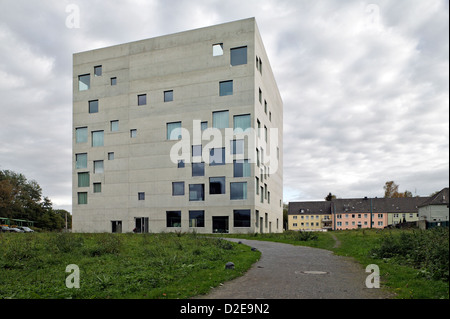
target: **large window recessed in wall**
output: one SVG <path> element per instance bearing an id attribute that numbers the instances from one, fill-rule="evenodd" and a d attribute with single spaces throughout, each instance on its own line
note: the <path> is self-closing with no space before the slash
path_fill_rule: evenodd
<path id="1" fill-rule="evenodd" d="M 218 112 L 213 112 L 213 128 L 221 129 L 230 127 L 229 126 L 229 111 L 216 111 Z"/>
<path id="2" fill-rule="evenodd" d="M 251 211 L 249 210 L 234 210 L 233 218 L 234 220 L 234 227 L 250 227 L 251 213 Z"/>
<path id="3" fill-rule="evenodd" d="M 201 157 L 202 155 L 202 145 L 193 145 L 192 148 L 192 157 Z"/>
<path id="4" fill-rule="evenodd" d="M 167 123 L 167 140 L 180 140 L 182 137 L 181 122 L 175 122 L 171 123 Z"/>
<path id="5" fill-rule="evenodd" d="M 143 95 L 138 95 L 138 105 L 146 105 L 147 103 L 147 95 L 145 94 L 141 94 Z"/>
<path id="6" fill-rule="evenodd" d="M 209 191 L 210 195 L 221 194 L 225 194 L 225 177 L 210 177 L 209 181 L 210 185 Z"/>
<path id="7" fill-rule="evenodd" d="M 175 196 L 183 196 L 185 193 L 185 183 L 183 182 L 173 182 L 172 185 L 172 195 Z"/>
<path id="8" fill-rule="evenodd" d="M 102 160 L 98 160 L 100 161 L 94 161 L 94 174 L 100 174 L 104 173 L 104 161 Z"/>
<path id="9" fill-rule="evenodd" d="M 192 211 L 189 211 L 189 227 L 204 227 L 204 211 L 202 210 L 196 210 Z"/>
<path id="10" fill-rule="evenodd" d="M 169 227 L 181 227 L 181 211 L 167 211 L 166 214 L 166 226 Z"/>
<path id="11" fill-rule="evenodd" d="M 76 136 L 76 143 L 87 143 L 88 141 L 88 128 L 86 127 L 75 128 Z"/>
<path id="12" fill-rule="evenodd" d="M 110 79 L 110 83 L 112 87 L 113 86 L 117 85 L 117 77 L 113 77 Z"/>
<path id="13" fill-rule="evenodd" d="M 213 56 L 222 56 L 223 54 L 223 43 L 217 43 L 219 44 L 214 44 L 213 47 Z"/>
<path id="14" fill-rule="evenodd" d="M 219 82 L 219 95 L 222 96 L 226 96 L 233 95 L 233 81 L 231 80 L 227 81 L 225 81 Z"/>
<path id="15" fill-rule="evenodd" d="M 225 165 L 225 148 L 214 148 L 210 149 L 210 166 L 223 165 Z"/>
<path id="16" fill-rule="evenodd" d="M 101 183 L 93 183 L 93 192 L 96 193 L 101 193 Z"/>
<path id="17" fill-rule="evenodd" d="M 250 177 L 251 167 L 249 162 L 250 161 L 246 159 L 244 160 L 234 160 L 233 167 L 234 165 L 234 177 Z"/>
<path id="18" fill-rule="evenodd" d="M 238 115 L 234 116 L 234 129 L 235 133 L 243 132 L 250 128 L 251 128 L 251 118 L 250 114 L 245 114 L 247 115 Z"/>
<path id="19" fill-rule="evenodd" d="M 83 169 L 87 168 L 87 153 L 80 153 L 82 154 L 77 154 L 75 155 L 76 163 L 76 169 Z"/>
<path id="20" fill-rule="evenodd" d="M 194 177 L 198 177 L 205 176 L 205 163 L 201 162 L 203 163 L 192 163 L 192 176 Z"/>
<path id="21" fill-rule="evenodd" d="M 204 201 L 204 184 L 190 184 L 189 187 L 189 201 Z"/>
<path id="22" fill-rule="evenodd" d="M 239 155 L 244 154 L 244 144 L 245 140 L 243 139 L 239 139 L 241 140 L 231 140 L 231 148 L 230 146 L 231 154 L 234 155 Z"/>
<path id="23" fill-rule="evenodd" d="M 79 91 L 89 90 L 90 88 L 90 74 L 84 74 L 86 75 L 82 75 L 78 76 L 78 81 Z"/>
<path id="24" fill-rule="evenodd" d="M 78 173 L 78 187 L 89 187 L 89 172 L 81 172 L 83 173 Z"/>
<path id="25" fill-rule="evenodd" d="M 99 109 L 99 105 L 98 100 L 91 100 L 93 101 L 89 101 L 89 113 L 98 113 Z"/>
<path id="26" fill-rule="evenodd" d="M 93 147 L 97 147 L 104 146 L 104 131 L 93 131 L 92 134 L 92 145 Z"/>
<path id="27" fill-rule="evenodd" d="M 97 76 L 101 76 L 102 74 L 102 67 L 100 64 L 99 66 L 95 66 L 94 69 L 94 75 Z"/>
<path id="28" fill-rule="evenodd" d="M 233 200 L 243 200 L 247 199 L 247 182 L 238 182 L 236 183 L 230 183 L 230 199 Z"/>
<path id="29" fill-rule="evenodd" d="M 170 91 L 165 91 L 164 94 L 164 102 L 168 102 L 173 101 L 173 90 L 168 90 Z"/>
<path id="30" fill-rule="evenodd" d="M 247 64 L 247 46 L 243 46 L 245 47 L 233 48 L 230 51 L 230 64 L 233 66 Z"/>
<path id="31" fill-rule="evenodd" d="M 111 132 L 117 132 L 119 129 L 119 121 L 117 120 L 113 120 L 115 121 L 111 121 L 110 124 L 110 128 Z"/>
<path id="32" fill-rule="evenodd" d="M 87 204 L 87 192 L 79 192 L 78 194 L 77 192 L 78 198 L 78 203 L 79 205 L 83 205 Z"/>

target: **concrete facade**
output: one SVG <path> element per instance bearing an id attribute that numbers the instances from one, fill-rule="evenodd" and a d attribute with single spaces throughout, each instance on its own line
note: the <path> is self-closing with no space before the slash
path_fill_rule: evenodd
<path id="1" fill-rule="evenodd" d="M 196 231 L 200 233 L 225 232 L 282 232 L 283 164 L 283 104 L 255 20 L 251 18 L 215 26 L 79 53 L 73 55 L 73 232 L 129 232 Z M 221 157 L 222 147 L 225 152 L 225 165 L 211 165 Z M 245 152 L 233 152 L 233 140 L 239 150 L 243 139 Z M 248 129 L 242 134 L 232 129 L 243 126 Z M 239 166 L 241 159 L 248 161 Z M 213 157 L 210 149 L 216 149 Z"/>

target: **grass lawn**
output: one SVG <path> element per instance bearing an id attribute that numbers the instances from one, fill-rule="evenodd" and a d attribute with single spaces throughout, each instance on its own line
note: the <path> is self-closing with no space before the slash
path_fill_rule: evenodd
<path id="1" fill-rule="evenodd" d="M 10 298 L 21 299 L 60 299 L 64 298 L 85 299 L 166 299 L 187 298 L 207 292 L 221 283 L 242 275 L 260 258 L 260 253 L 251 251 L 250 247 L 233 243 L 216 238 L 208 238 L 191 234 L 168 233 L 162 234 L 82 234 L 60 233 L 0 233 L 0 299 Z M 80 288 L 66 288 L 66 279 L 75 273 L 66 272 L 66 267 L 72 264 L 79 266 L 79 276 Z M 225 264 L 231 260 L 235 265 L 235 270 L 225 270 Z"/>
<path id="2" fill-rule="evenodd" d="M 449 234 L 448 229 L 442 231 L 436 230 L 429 231 L 389 229 L 381 230 L 367 229 L 310 233 L 306 232 L 295 232 L 289 231 L 279 234 L 260 234 L 226 235 L 230 237 L 257 240 L 265 240 L 325 249 L 333 251 L 337 255 L 352 257 L 360 263 L 364 268 L 368 265 L 375 264 L 379 267 L 380 271 L 382 289 L 386 289 L 393 293 L 400 299 L 449 299 L 448 265 L 449 247 Z M 386 242 L 396 249 L 404 248 L 400 253 L 394 254 L 388 258 L 377 256 L 373 250 L 382 247 L 386 250 Z M 436 278 L 432 277 L 433 266 L 445 269 L 439 269 L 441 275 Z M 434 266 L 432 253 L 445 261 Z M 336 242 L 334 236 L 340 243 L 339 247 L 335 247 Z M 446 280 L 440 278 L 446 276 Z"/>

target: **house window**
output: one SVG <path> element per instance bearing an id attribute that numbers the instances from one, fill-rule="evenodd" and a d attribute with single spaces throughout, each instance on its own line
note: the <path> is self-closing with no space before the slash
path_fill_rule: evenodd
<path id="1" fill-rule="evenodd" d="M 203 131 L 207 129 L 208 127 L 208 122 L 206 121 L 202 122 L 201 123 L 201 131 Z"/>
<path id="2" fill-rule="evenodd" d="M 102 67 L 100 64 L 99 66 L 95 66 L 94 69 L 94 75 L 97 76 L 101 76 L 102 74 Z"/>
<path id="3" fill-rule="evenodd" d="M 213 47 L 213 56 L 222 56 L 223 54 L 223 43 L 217 43 L 219 44 L 214 44 Z"/>
<path id="4" fill-rule="evenodd" d="M 259 178 L 257 177 L 255 177 L 256 183 L 256 187 L 255 185 L 256 191 L 256 195 L 259 195 Z"/>
<path id="5" fill-rule="evenodd" d="M 264 100 L 264 111 L 267 115 L 268 109 L 268 105 L 266 100 Z"/>
<path id="6" fill-rule="evenodd" d="M 81 154 L 77 154 L 75 155 L 76 163 L 76 169 L 83 169 L 87 168 L 87 153 L 83 153 Z"/>
<path id="7" fill-rule="evenodd" d="M 167 123 L 167 140 L 180 140 L 182 137 L 181 122 L 176 122 L 172 123 Z"/>
<path id="8" fill-rule="evenodd" d="M 113 120 L 115 121 L 111 121 L 110 124 L 110 128 L 111 132 L 115 132 L 119 130 L 119 121 L 117 120 Z"/>
<path id="9" fill-rule="evenodd" d="M 78 81 L 79 91 L 82 91 L 90 89 L 90 74 L 84 74 L 86 75 L 82 75 L 78 76 Z"/>
<path id="10" fill-rule="evenodd" d="M 79 205 L 83 205 L 87 204 L 87 192 L 79 192 L 78 194 L 77 192 L 78 202 Z"/>
<path id="11" fill-rule="evenodd" d="M 86 127 L 82 127 L 80 128 L 76 128 L 75 133 L 76 131 L 76 143 L 87 143 L 88 141 L 88 128 Z"/>
<path id="12" fill-rule="evenodd" d="M 164 102 L 168 102 L 173 101 L 173 90 L 168 90 L 170 91 L 165 91 L 164 94 Z"/>
<path id="13" fill-rule="evenodd" d="M 222 96 L 226 96 L 233 95 L 233 81 L 231 80 L 227 81 L 223 81 L 219 83 L 219 95 Z"/>
<path id="14" fill-rule="evenodd" d="M 251 211 L 249 210 L 235 210 L 233 211 L 234 227 L 250 227 Z"/>
<path id="15" fill-rule="evenodd" d="M 90 182 L 89 181 L 89 172 L 84 172 L 82 173 L 78 173 L 78 187 L 89 187 Z"/>
<path id="16" fill-rule="evenodd" d="M 193 145 L 192 148 L 192 157 L 197 157 L 202 156 L 202 145 Z"/>
<path id="17" fill-rule="evenodd" d="M 183 182 L 173 182 L 172 185 L 172 196 L 181 196 L 185 195 L 185 183 Z"/>
<path id="18" fill-rule="evenodd" d="M 247 199 L 247 182 L 240 182 L 238 183 L 230 183 L 230 199 L 233 200 L 243 200 Z"/>
<path id="19" fill-rule="evenodd" d="M 243 132 L 250 128 L 251 128 L 251 119 L 250 114 L 245 114 L 247 115 L 238 115 L 234 116 L 234 131 Z"/>
<path id="20" fill-rule="evenodd" d="M 93 101 L 89 101 L 89 113 L 98 113 L 99 107 L 98 108 L 99 104 L 98 106 L 98 100 L 91 100 Z"/>
<path id="21" fill-rule="evenodd" d="M 233 167 L 234 165 L 234 177 L 250 177 L 250 165 L 249 160 L 234 160 Z"/>
<path id="22" fill-rule="evenodd" d="M 216 111 L 218 112 L 213 112 L 213 128 L 221 129 L 230 127 L 229 126 L 229 111 Z"/>
<path id="23" fill-rule="evenodd" d="M 146 105 L 147 103 L 147 95 L 145 94 L 141 94 L 143 95 L 138 95 L 138 105 Z"/>
<path id="24" fill-rule="evenodd" d="M 196 210 L 192 211 L 189 211 L 189 227 L 204 227 L 204 211 L 202 210 Z"/>
<path id="25" fill-rule="evenodd" d="M 101 193 L 101 183 L 93 183 L 93 192 L 96 193 Z"/>
<path id="26" fill-rule="evenodd" d="M 138 200 L 141 201 L 145 200 L 145 192 L 138 192 Z"/>
<path id="27" fill-rule="evenodd" d="M 104 173 L 104 164 L 103 160 L 99 160 L 101 161 L 94 161 L 94 174 L 100 174 Z"/>
<path id="28" fill-rule="evenodd" d="M 115 77 L 113 77 L 109 80 L 111 80 L 111 86 L 113 86 L 117 84 L 117 78 Z"/>
<path id="29" fill-rule="evenodd" d="M 114 160 L 114 152 L 109 152 L 108 155 L 108 160 Z"/>
<path id="30" fill-rule="evenodd" d="M 225 177 L 211 177 L 209 180 L 210 185 L 209 189 L 209 193 L 210 195 L 221 194 L 225 194 Z"/>
<path id="31" fill-rule="evenodd" d="M 130 138 L 136 138 L 137 136 L 137 129 L 131 129 L 130 132 Z"/>
<path id="32" fill-rule="evenodd" d="M 205 163 L 201 162 L 203 163 L 192 163 L 192 176 L 195 177 L 205 176 Z"/>
<path id="33" fill-rule="evenodd" d="M 230 150 L 231 148 L 231 154 L 233 155 L 244 154 L 244 140 L 242 139 L 238 140 L 233 140 L 231 141 L 231 145 Z"/>
<path id="34" fill-rule="evenodd" d="M 97 147 L 104 146 L 104 131 L 93 131 L 92 134 L 92 147 Z"/>
<path id="35" fill-rule="evenodd" d="M 185 161 L 183 160 L 178 160 L 178 166 L 176 167 L 180 168 L 184 168 L 185 166 Z"/>
<path id="36" fill-rule="evenodd" d="M 210 166 L 225 165 L 225 148 L 213 148 L 211 149 L 210 150 Z"/>
<path id="37" fill-rule="evenodd" d="M 181 211 L 167 211 L 166 214 L 166 226 L 169 227 L 181 227 Z"/>
<path id="38" fill-rule="evenodd" d="M 204 184 L 190 184 L 189 187 L 189 201 L 204 201 Z"/>
<path id="39" fill-rule="evenodd" d="M 245 47 L 233 48 L 230 51 L 230 64 L 233 66 L 247 64 L 247 46 L 243 46 Z"/>

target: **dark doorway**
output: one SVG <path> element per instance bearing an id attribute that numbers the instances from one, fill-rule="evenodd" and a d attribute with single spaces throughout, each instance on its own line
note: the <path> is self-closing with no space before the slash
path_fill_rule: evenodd
<path id="1" fill-rule="evenodd" d="M 137 233 L 147 233 L 149 232 L 148 228 L 149 222 L 149 218 L 147 217 L 138 217 L 140 218 L 135 218 L 135 227 L 134 232 Z"/>
<path id="2" fill-rule="evenodd" d="M 112 233 L 122 233 L 122 221 L 112 221 Z"/>
<path id="3" fill-rule="evenodd" d="M 225 216 L 215 216 L 217 217 L 212 217 L 212 223 L 213 233 L 228 233 L 229 231 L 229 217 Z"/>

